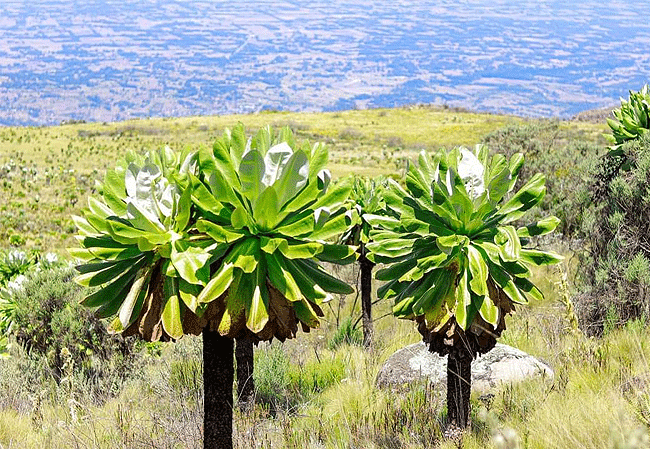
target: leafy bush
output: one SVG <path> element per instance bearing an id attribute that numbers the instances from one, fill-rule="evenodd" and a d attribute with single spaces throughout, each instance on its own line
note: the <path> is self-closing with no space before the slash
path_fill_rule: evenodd
<path id="1" fill-rule="evenodd" d="M 586 211 L 583 226 L 588 252 L 581 266 L 584 280 L 590 289 L 576 300 L 583 325 L 592 332 L 601 333 L 606 322 L 609 329 L 614 325 L 624 323 L 633 318 L 650 318 L 650 134 L 646 134 L 639 139 L 627 142 L 620 147 L 621 155 L 608 155 L 593 173 L 594 183 L 601 183 L 595 203 Z M 628 171 L 623 169 L 613 158 L 624 158 L 631 163 Z"/>
<path id="2" fill-rule="evenodd" d="M 522 153 L 526 158 L 526 164 L 522 167 L 515 189 L 521 188 L 538 171 L 546 175 L 547 194 L 538 207 L 546 213 L 531 214 L 531 217 L 542 217 L 549 213 L 557 216 L 561 220 L 557 231 L 570 236 L 580 231 L 582 219 L 582 205 L 588 201 L 589 196 L 588 183 L 590 169 L 604 151 L 604 147 L 586 142 L 556 121 L 542 121 L 519 125 L 510 125 L 485 136 L 484 141 L 492 150 L 509 158 L 516 153 Z"/>
<path id="3" fill-rule="evenodd" d="M 73 365 L 80 370 L 85 380 L 99 383 L 101 378 L 107 375 L 107 370 L 115 371 L 124 377 L 134 357 L 132 350 L 135 341 L 108 334 L 105 325 L 93 316 L 92 312 L 78 304 L 87 291 L 73 282 L 75 270 L 66 266 L 36 272 L 23 282 L 22 288 L 13 292 L 13 334 L 19 343 L 26 348 L 31 355 L 45 357 L 55 379 L 60 382 L 63 372 L 67 354 Z"/>

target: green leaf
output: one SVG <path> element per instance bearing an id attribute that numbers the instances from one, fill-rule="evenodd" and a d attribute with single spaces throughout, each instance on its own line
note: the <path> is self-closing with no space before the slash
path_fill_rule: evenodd
<path id="1" fill-rule="evenodd" d="M 204 289 L 202 286 L 188 283 L 187 281 L 182 278 L 176 278 L 178 281 L 178 291 L 180 298 L 186 306 L 189 309 L 196 314 L 200 310 L 199 306 L 198 297 Z"/>
<path id="2" fill-rule="evenodd" d="M 546 218 L 539 221 L 517 229 L 517 234 L 521 237 L 529 237 L 543 235 L 547 234 L 555 230 L 555 229 L 560 222 L 560 219 L 554 216 L 550 216 Z"/>
<path id="3" fill-rule="evenodd" d="M 287 260 L 283 257 L 276 254 L 265 254 L 265 258 L 268 265 L 268 276 L 271 283 L 289 302 L 297 302 L 303 298 L 301 291 L 287 267 Z"/>
<path id="4" fill-rule="evenodd" d="M 81 304 L 87 307 L 97 307 L 111 301 L 115 297 L 119 297 L 120 292 L 126 289 L 122 298 L 123 299 L 128 291 L 127 287 L 129 287 L 137 272 L 141 266 L 136 266 L 117 277 L 110 283 L 93 293 L 86 296 L 81 302 Z"/>
<path id="5" fill-rule="evenodd" d="M 268 322 L 269 318 L 269 295 L 266 284 L 267 272 L 265 257 L 262 257 L 254 274 L 254 287 L 253 294 L 250 300 L 250 305 L 246 312 L 247 325 L 248 329 L 254 333 L 259 333 L 265 326 Z"/>
<path id="6" fill-rule="evenodd" d="M 481 316 L 487 323 L 491 324 L 495 329 L 498 325 L 499 319 L 499 308 L 495 305 L 490 297 L 487 295 L 483 297 L 479 310 Z"/>
<path id="7" fill-rule="evenodd" d="M 309 242 L 290 244 L 285 240 L 282 241 L 287 244 L 278 246 L 278 248 L 284 256 L 290 259 L 301 259 L 310 258 L 321 253 L 323 251 L 324 245 L 317 242 Z"/>
<path id="8" fill-rule="evenodd" d="M 234 279 L 234 265 L 231 263 L 226 263 L 221 265 L 217 272 L 212 277 L 197 297 L 197 301 L 199 304 L 204 303 L 208 303 L 216 299 L 224 293 L 230 286 Z"/>
<path id="9" fill-rule="evenodd" d="M 250 298 L 246 291 L 252 291 L 250 282 L 247 282 L 245 275 L 240 269 L 234 270 L 232 283 L 226 295 L 225 303 L 226 307 L 222 316 L 218 329 L 220 334 L 225 335 L 229 334 L 236 330 L 236 326 L 245 318 L 246 305 Z"/>
<path id="10" fill-rule="evenodd" d="M 321 268 L 317 263 L 310 260 L 293 260 L 294 263 L 311 279 L 324 290 L 331 293 L 346 294 L 354 293 L 354 289 L 346 283 L 330 275 Z"/>
<path id="11" fill-rule="evenodd" d="M 537 266 L 549 265 L 556 264 L 564 260 L 564 257 L 558 254 L 552 252 L 527 249 L 522 249 L 520 253 L 521 260 L 527 263 Z"/>
<path id="12" fill-rule="evenodd" d="M 525 293 L 529 297 L 539 301 L 542 301 L 544 298 L 543 294 L 533 283 L 526 279 L 514 277 L 513 281 L 515 285 L 520 291 Z"/>
<path id="13" fill-rule="evenodd" d="M 232 159 L 229 147 L 230 139 L 223 137 L 215 142 L 213 148 L 212 157 L 208 159 L 201 158 L 201 165 L 207 169 L 211 169 L 213 165 L 224 177 L 229 185 L 235 188 L 239 187 L 240 183 L 235 166 L 238 162 Z"/>
<path id="14" fill-rule="evenodd" d="M 251 150 L 244 155 L 240 164 L 238 173 L 241 181 L 242 192 L 249 200 L 254 201 L 259 197 L 264 186 L 262 182 L 265 170 L 263 157 L 257 150 Z"/>
<path id="15" fill-rule="evenodd" d="M 388 281 L 400 279 L 403 275 L 413 268 L 416 267 L 417 261 L 415 258 L 410 258 L 403 261 L 396 263 L 390 265 L 377 271 L 375 274 L 375 279 L 382 281 Z"/>
<path id="16" fill-rule="evenodd" d="M 82 235 L 94 235 L 98 233 L 98 231 L 84 218 L 79 216 L 71 215 L 71 219 Z"/>
<path id="17" fill-rule="evenodd" d="M 468 254 L 469 270 L 471 277 L 469 284 L 472 291 L 479 296 L 484 296 L 488 295 L 487 279 L 488 277 L 488 266 L 481 253 L 476 248 L 471 245 L 467 246 Z"/>
<path id="18" fill-rule="evenodd" d="M 200 180 L 192 175 L 190 175 L 190 179 L 192 182 L 191 198 L 196 205 L 203 210 L 213 214 L 225 220 L 230 220 L 230 211 L 219 201 L 215 197 Z"/>
<path id="19" fill-rule="evenodd" d="M 233 212 L 231 216 L 231 223 L 234 229 L 239 230 L 245 227 L 250 227 L 250 223 L 251 223 L 248 212 L 242 206 L 237 206 Z"/>
<path id="20" fill-rule="evenodd" d="M 306 186 L 309 172 L 309 162 L 305 153 L 301 149 L 292 155 L 284 167 L 282 167 L 282 171 L 278 179 L 272 183 L 277 192 L 280 206 L 284 205 L 293 198 Z"/>
<path id="21" fill-rule="evenodd" d="M 451 255 L 458 246 L 462 248 L 468 245 L 469 241 L 468 236 L 460 235 L 450 235 L 448 236 L 441 236 L 436 239 L 436 243 L 439 250 L 449 255 Z"/>
<path id="22" fill-rule="evenodd" d="M 211 237 L 217 242 L 226 243 L 233 243 L 237 241 L 245 235 L 242 231 L 230 229 L 225 227 L 203 219 L 198 219 L 196 222 L 196 227 L 200 232 L 208 234 Z"/>
<path id="23" fill-rule="evenodd" d="M 138 309 L 141 308 L 147 293 L 148 287 L 148 283 L 151 273 L 151 267 L 145 266 L 138 271 L 134 281 L 119 311 L 119 320 L 123 329 L 127 328 L 137 316 L 134 312 L 139 313 Z"/>
<path id="24" fill-rule="evenodd" d="M 106 293 L 106 301 L 100 304 L 97 304 L 98 308 L 94 312 L 95 317 L 102 319 L 110 317 L 117 313 L 129 292 L 131 288 L 133 279 L 135 278 L 135 272 L 129 280 L 127 284 L 117 285 L 115 289 L 110 289 L 107 287 L 100 290 Z"/>
<path id="25" fill-rule="evenodd" d="M 317 240 L 327 240 L 337 236 L 345 232 L 349 227 L 358 222 L 358 215 L 355 210 L 351 210 L 333 215 L 320 229 L 318 229 L 309 235 L 310 239 Z"/>
<path id="26" fill-rule="evenodd" d="M 543 174 L 537 173 L 506 203 L 498 210 L 498 214 L 504 217 L 502 223 L 508 223 L 520 218 L 523 214 L 541 201 L 546 192 L 545 182 L 545 178 Z"/>
<path id="27" fill-rule="evenodd" d="M 191 186 L 184 189 L 182 194 L 178 202 L 177 211 L 176 213 L 174 231 L 179 232 L 184 231 L 187 227 L 189 223 L 191 214 L 191 204 L 192 190 Z"/>
<path id="28" fill-rule="evenodd" d="M 93 264 L 85 264 L 76 267 L 82 273 L 75 278 L 75 282 L 83 286 L 91 287 L 101 285 L 110 281 L 131 270 L 134 266 L 139 267 L 145 264 L 149 256 L 146 254 L 135 258 L 113 261 L 105 263 Z"/>
<path id="29" fill-rule="evenodd" d="M 274 187 L 272 186 L 268 186 L 261 193 L 254 203 L 253 216 L 256 224 L 257 224 L 260 231 L 269 231 L 274 229 L 277 224 L 279 209 L 279 203 L 278 196 Z"/>
<path id="30" fill-rule="evenodd" d="M 356 261 L 358 254 L 354 246 L 331 244 L 325 244 L 321 246 L 321 251 L 316 256 L 317 260 L 340 264 L 348 264 Z"/>
<path id="31" fill-rule="evenodd" d="M 163 294 L 165 302 L 162 308 L 162 324 L 165 331 L 172 339 L 180 339 L 183 335 L 183 330 L 181 318 L 182 314 L 181 304 L 179 298 L 179 292 L 178 279 L 176 278 L 165 277 L 163 285 Z"/>
<path id="32" fill-rule="evenodd" d="M 517 232 L 513 226 L 506 226 L 502 227 L 497 227 L 498 233 L 495 238 L 495 243 L 499 246 L 500 256 L 505 261 L 516 261 L 519 259 L 521 250 L 521 244 Z"/>
<path id="33" fill-rule="evenodd" d="M 292 274 L 292 275 L 304 297 L 317 304 L 319 304 L 327 301 L 332 297 L 301 269 L 302 265 L 298 264 L 294 261 L 286 259 L 287 268 Z"/>
<path id="34" fill-rule="evenodd" d="M 315 221 L 314 216 L 311 210 L 302 211 L 302 214 L 293 216 L 294 215 L 289 216 L 276 228 L 276 232 L 279 234 L 292 237 L 299 237 L 311 235 L 315 228 Z M 298 220 L 293 220 L 298 218 Z M 318 231 L 322 231 L 322 229 Z"/>
<path id="35" fill-rule="evenodd" d="M 432 309 L 437 307 L 441 303 L 442 303 L 453 283 L 456 274 L 450 270 L 444 269 L 438 269 L 431 277 L 433 282 L 423 295 L 416 299 L 411 308 L 413 314 L 418 315 L 423 315 Z"/>
<path id="36" fill-rule="evenodd" d="M 226 257 L 224 261 L 233 263 L 234 266 L 239 268 L 246 273 L 252 273 L 255 269 L 261 257 L 261 253 L 260 240 L 252 237 L 234 245 L 231 251 Z"/>
<path id="37" fill-rule="evenodd" d="M 472 302 L 470 290 L 468 284 L 468 276 L 467 271 L 463 271 L 456 289 L 456 304 L 455 315 L 457 323 L 463 330 L 467 330 L 472 321 L 468 310 Z"/>
<path id="38" fill-rule="evenodd" d="M 311 152 L 309 172 L 309 179 L 312 179 L 324 168 L 328 161 L 328 153 L 324 144 L 320 143 L 316 143 L 312 148 Z"/>
<path id="39" fill-rule="evenodd" d="M 307 300 L 302 299 L 294 303 L 293 304 L 293 308 L 296 315 L 296 318 L 306 325 L 311 328 L 316 328 L 320 326 L 320 322 L 316 313 L 311 305 Z"/>
<path id="40" fill-rule="evenodd" d="M 170 256 L 171 262 L 179 275 L 189 283 L 204 285 L 208 282 L 208 268 L 206 265 L 211 256 L 211 254 L 202 248 L 194 246 L 189 242 L 180 240 L 173 243 Z"/>

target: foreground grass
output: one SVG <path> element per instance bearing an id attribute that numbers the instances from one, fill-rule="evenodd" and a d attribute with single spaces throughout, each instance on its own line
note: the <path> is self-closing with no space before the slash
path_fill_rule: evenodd
<path id="1" fill-rule="evenodd" d="M 510 320 L 502 341 L 525 350 L 549 363 L 555 369 L 555 379 L 535 378 L 522 383 L 503 385 L 493 390 L 494 397 L 488 402 L 476 392 L 472 396 L 472 428 L 455 442 L 443 439 L 446 413 L 444 391 L 423 383 L 404 389 L 379 389 L 374 382 L 381 366 L 394 350 L 421 339 L 412 323 L 387 317 L 376 320 L 377 344 L 369 351 L 347 344 L 333 348 L 328 344 L 337 330 L 336 321 L 351 312 L 353 298 L 334 300 L 321 329 L 284 343 L 261 344 L 256 350 L 257 405 L 235 411 L 235 446 L 249 448 L 287 447 L 291 448 L 354 447 L 392 448 L 479 447 L 571 448 L 648 447 L 650 362 L 650 330 L 638 321 L 598 338 L 587 338 L 571 327 L 566 306 L 561 302 L 562 288 L 552 290 L 544 301 L 521 309 Z M 119 389 L 116 396 L 103 400 L 86 396 L 81 386 L 63 388 L 46 379 L 35 382 L 15 369 L 25 354 L 15 347 L 13 359 L 0 361 L 0 389 L 5 394 L 0 411 L 0 445 L 4 447 L 105 447 L 122 448 L 145 447 L 201 447 L 202 415 L 201 338 L 185 337 L 179 343 L 162 345 L 161 356 L 145 356 L 138 369 Z M 560 280 L 561 272 L 552 270 L 535 274 L 552 286 Z M 390 305 L 378 303 L 376 318 L 388 311 Z M 353 280 L 354 272 L 343 274 Z"/>

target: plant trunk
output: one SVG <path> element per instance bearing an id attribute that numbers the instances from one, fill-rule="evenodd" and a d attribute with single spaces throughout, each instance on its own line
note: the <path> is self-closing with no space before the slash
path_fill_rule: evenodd
<path id="1" fill-rule="evenodd" d="M 365 257 L 365 248 L 362 246 L 362 252 L 359 261 L 360 265 L 361 289 L 362 322 L 363 326 L 364 342 L 364 347 L 369 348 L 372 344 L 373 333 L 372 310 L 372 270 L 375 264 L 373 263 Z"/>
<path id="2" fill-rule="evenodd" d="M 239 338 L 235 340 L 235 352 L 237 371 L 237 398 L 240 405 L 250 404 L 252 402 L 254 393 L 254 381 L 253 377 L 254 361 L 253 342 L 247 338 Z"/>
<path id="3" fill-rule="evenodd" d="M 467 428 L 469 424 L 471 381 L 471 363 L 473 358 L 471 354 L 463 350 L 453 350 L 448 354 L 447 377 L 447 403 L 449 423 L 453 424 L 462 429 Z"/>
<path id="4" fill-rule="evenodd" d="M 233 392 L 234 371 L 233 364 L 233 339 L 223 337 L 216 331 L 210 331 L 207 327 L 203 330 L 204 396 L 204 448 L 232 448 Z"/>

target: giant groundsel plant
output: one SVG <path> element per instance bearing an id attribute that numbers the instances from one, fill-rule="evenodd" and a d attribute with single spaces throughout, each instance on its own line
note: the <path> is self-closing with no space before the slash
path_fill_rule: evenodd
<path id="1" fill-rule="evenodd" d="M 441 151 L 433 154 L 421 153 L 417 164 L 410 165 L 406 180 L 406 189 L 390 179 L 385 195 L 387 215 L 383 216 L 366 215 L 365 219 L 380 229 L 371 232 L 372 242 L 368 244 L 369 259 L 388 266 L 376 272 L 376 279 L 387 282 L 378 291 L 379 297 L 394 298 L 393 312 L 397 317 L 415 320 L 430 350 L 448 356 L 448 408 L 450 420 L 462 427 L 467 426 L 471 369 L 470 362 L 478 354 L 490 350 L 505 327 L 505 316 L 513 311 L 516 304 L 526 304 L 529 298 L 542 299 L 542 293 L 529 279 L 531 274 L 529 267 L 557 263 L 561 256 L 527 247 L 528 238 L 552 232 L 558 223 L 558 218 L 550 217 L 517 229 L 513 224 L 541 201 L 546 191 L 544 175 L 534 175 L 516 194 L 511 195 L 524 157 L 517 153 L 509 160 L 498 154 L 490 157 L 486 146 L 477 146 L 473 152 L 466 149 L 456 149 L 449 152 Z"/>
<path id="2" fill-rule="evenodd" d="M 342 183 L 330 186 L 330 173 L 324 169 L 328 155 L 323 145 L 298 144 L 287 127 L 276 134 L 267 126 L 248 139 L 242 124 L 218 138 L 212 149 L 177 152 L 167 149 L 142 156 L 129 154 L 99 183 L 99 197 L 91 197 L 82 217 L 73 217 L 79 231 L 80 247 L 69 252 L 79 259 L 77 283 L 97 289 L 83 300 L 84 305 L 95 308 L 99 317 L 112 318 L 111 329 L 124 335 L 136 334 L 148 340 L 178 339 L 185 334 L 202 334 L 204 358 L 204 446 L 232 448 L 233 337 L 255 341 L 295 337 L 299 324 L 305 332 L 318 325 L 323 313 L 320 306 L 334 294 L 352 293 L 352 287 L 328 274 L 318 262 L 349 263 L 356 259 L 355 247 L 330 243 L 330 239 L 345 231 L 360 218 L 347 204 L 351 184 Z"/>

